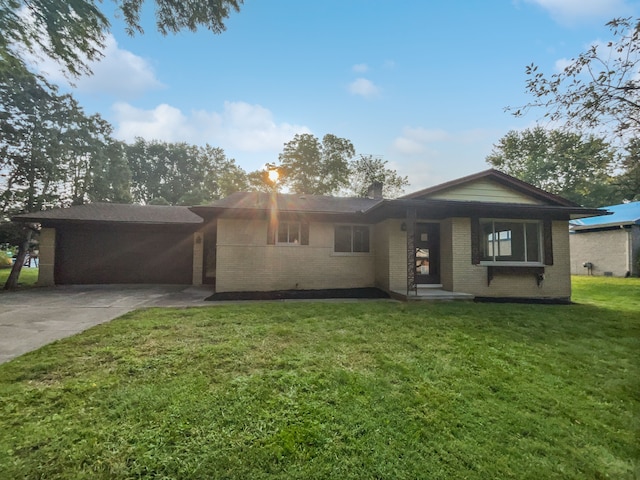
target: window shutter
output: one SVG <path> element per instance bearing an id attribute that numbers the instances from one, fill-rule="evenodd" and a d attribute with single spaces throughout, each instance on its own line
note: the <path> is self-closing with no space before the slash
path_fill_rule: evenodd
<path id="1" fill-rule="evenodd" d="M 309 245 L 309 223 L 303 222 L 301 224 L 301 231 L 300 236 L 301 234 L 301 239 L 300 241 L 301 245 Z"/>
<path id="2" fill-rule="evenodd" d="M 553 265 L 553 253 L 552 230 L 552 221 L 549 219 L 545 219 L 543 222 L 543 238 L 544 260 L 544 265 Z"/>
<path id="3" fill-rule="evenodd" d="M 471 217 L 471 256 L 472 264 L 476 265 L 480 264 L 481 255 L 480 254 L 480 223 L 478 217 Z"/>
<path id="4" fill-rule="evenodd" d="M 267 245 L 275 245 L 275 240 L 277 228 L 277 223 L 268 219 L 267 236 Z"/>

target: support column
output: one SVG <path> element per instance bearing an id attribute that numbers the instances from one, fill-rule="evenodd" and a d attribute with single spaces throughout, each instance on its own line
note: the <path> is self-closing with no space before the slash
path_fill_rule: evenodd
<path id="1" fill-rule="evenodd" d="M 415 282 L 415 270 L 416 266 L 415 247 L 415 239 L 416 209 L 414 208 L 408 208 L 406 221 L 407 229 L 407 297 L 412 290 L 417 296 L 417 286 Z"/>
<path id="2" fill-rule="evenodd" d="M 204 236 L 202 231 L 198 231 L 193 234 L 193 265 L 192 270 L 193 274 L 192 279 L 192 285 L 199 286 L 203 284 L 204 252 L 204 247 L 203 249 L 204 241 Z"/>
<path id="3" fill-rule="evenodd" d="M 55 285 L 54 268 L 55 270 L 55 246 L 56 232 L 55 228 L 42 228 L 39 233 L 39 249 L 38 264 L 39 268 L 37 286 L 51 286 Z"/>

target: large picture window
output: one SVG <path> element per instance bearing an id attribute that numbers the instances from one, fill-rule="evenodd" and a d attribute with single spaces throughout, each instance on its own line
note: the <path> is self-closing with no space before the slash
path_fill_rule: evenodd
<path id="1" fill-rule="evenodd" d="M 540 264 L 542 260 L 542 247 L 541 226 L 540 222 L 534 221 L 502 220 L 480 220 L 480 227 L 482 240 L 480 246 L 480 258 L 481 262 L 528 263 Z"/>
<path id="2" fill-rule="evenodd" d="M 370 245 L 369 226 L 343 225 L 339 225 L 335 227 L 334 248 L 334 252 L 345 253 L 368 253 L 370 250 Z"/>

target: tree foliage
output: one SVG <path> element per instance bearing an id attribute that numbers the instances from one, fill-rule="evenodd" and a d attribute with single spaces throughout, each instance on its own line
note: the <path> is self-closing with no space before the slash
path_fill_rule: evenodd
<path id="1" fill-rule="evenodd" d="M 32 74 L 19 61 L 10 66 L 0 63 L 0 96 L 3 100 L 0 108 L 0 223 L 7 222 L 12 214 L 38 211 L 46 208 L 82 203 L 88 200 L 128 200 L 128 169 L 122 158 L 122 152 L 110 136 L 112 127 L 97 115 L 88 117 L 71 95 L 59 95 L 55 87 L 49 84 L 41 77 Z M 19 232 L 21 238 L 18 259 L 7 281 L 7 289 L 15 285 L 33 232 L 32 227 L 19 231 L 2 228 L 15 238 Z"/>
<path id="2" fill-rule="evenodd" d="M 552 193 L 559 195 L 582 205 L 594 207 L 615 203 L 619 200 L 618 193 L 614 183 L 613 171 L 615 164 L 615 150 L 602 138 L 557 130 L 546 130 L 540 126 L 520 132 L 510 131 L 500 140 L 486 160 L 490 164 L 499 170 Z"/>
<path id="3" fill-rule="evenodd" d="M 626 145 L 620 161 L 621 173 L 616 177 L 614 182 L 618 188 L 619 192 L 619 197 L 627 201 L 640 201 L 640 138 L 632 138 Z"/>
<path id="4" fill-rule="evenodd" d="M 570 61 L 563 71 L 549 76 L 539 71 L 538 67 L 533 64 L 526 67 L 527 80 L 526 85 L 528 92 L 536 98 L 524 107 L 511 109 L 516 116 L 522 115 L 533 108 L 541 108 L 545 110 L 544 116 L 553 122 L 562 122 L 570 130 L 590 129 L 604 134 L 609 133 L 613 136 L 623 139 L 640 134 L 640 77 L 638 73 L 640 65 L 640 22 L 629 17 L 614 19 L 607 24 L 611 29 L 614 39 L 603 45 L 593 44 L 589 49 Z"/>
<path id="5" fill-rule="evenodd" d="M 6 62 L 14 62 L 27 52 L 38 54 L 42 53 L 61 63 L 72 76 L 89 73 L 88 62 L 101 57 L 106 33 L 110 27 L 108 19 L 100 9 L 96 0 L 0 0 L 0 58 Z M 164 35 L 187 29 L 193 31 L 203 26 L 216 34 L 225 30 L 225 21 L 232 11 L 239 11 L 242 0 L 196 0 L 188 2 L 181 0 L 154 0 L 157 29 Z M 144 0 L 113 0 L 126 24 L 127 32 L 131 34 L 143 32 L 140 21 Z"/>
<path id="6" fill-rule="evenodd" d="M 280 183 L 296 193 L 323 195 L 330 195 L 348 186 L 349 168 L 349 161 L 355 154 L 355 149 L 349 140 L 330 134 L 325 135 L 321 142 L 311 134 L 296 134 L 293 139 L 284 146 L 284 150 L 279 156 Z"/>
<path id="7" fill-rule="evenodd" d="M 132 194 L 134 201 L 147 204 L 194 205 L 203 204 L 247 188 L 246 173 L 231 159 L 227 159 L 222 149 L 207 145 L 203 147 L 181 143 L 170 143 L 158 141 L 148 141 L 138 137 L 135 142 L 125 147 L 126 155 L 132 174 Z"/>
<path id="8" fill-rule="evenodd" d="M 0 94 L 3 100 L 0 110 L 0 212 L 6 218 L 9 214 L 19 212 L 32 212 L 55 206 L 84 203 L 89 200 L 128 201 L 128 170 L 117 144 L 111 137 L 111 126 L 98 115 L 87 116 L 72 96 L 58 94 L 57 89 L 41 77 L 32 74 L 23 67 L 8 68 L 0 65 Z"/>
<path id="9" fill-rule="evenodd" d="M 383 189 L 382 193 L 384 198 L 395 198 L 403 194 L 405 189 L 409 184 L 408 177 L 399 176 L 396 171 L 387 167 L 388 161 L 369 155 L 361 155 L 350 163 L 350 185 L 348 191 L 352 194 L 359 197 L 363 197 L 367 196 L 369 187 L 375 182 L 379 182 L 383 185 Z"/>

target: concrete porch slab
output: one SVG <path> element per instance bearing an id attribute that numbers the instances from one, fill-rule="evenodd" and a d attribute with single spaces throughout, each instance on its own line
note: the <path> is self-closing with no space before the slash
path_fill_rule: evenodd
<path id="1" fill-rule="evenodd" d="M 417 295 L 415 291 L 413 291 L 408 294 L 406 290 L 403 291 L 397 290 L 392 291 L 392 297 L 405 301 L 472 301 L 475 297 L 471 294 L 459 292 L 452 292 L 444 290 L 440 288 L 417 288 Z"/>

